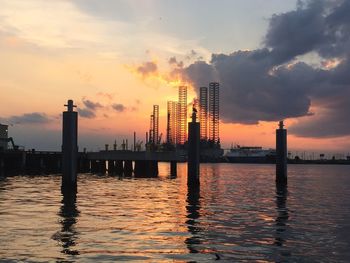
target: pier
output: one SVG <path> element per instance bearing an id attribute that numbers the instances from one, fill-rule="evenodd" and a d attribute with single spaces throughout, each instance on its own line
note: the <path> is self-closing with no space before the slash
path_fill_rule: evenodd
<path id="1" fill-rule="evenodd" d="M 130 177 L 133 173 L 135 177 L 154 177 L 158 175 L 158 162 L 165 162 L 169 163 L 172 176 L 176 176 L 176 166 L 178 162 L 186 162 L 186 156 L 177 152 L 157 152 L 141 151 L 113 150 L 108 151 L 103 151 L 86 153 L 85 162 L 90 163 L 90 167 L 95 167 L 89 171 L 91 172 L 100 173 L 108 172 L 110 174 L 123 174 Z"/>
<path id="2" fill-rule="evenodd" d="M 77 173 L 106 173 L 120 175 L 126 174 L 138 176 L 143 176 L 150 175 L 154 176 L 158 175 L 157 168 L 159 162 L 165 162 L 169 163 L 172 175 L 176 175 L 176 166 L 178 162 L 185 162 L 187 157 L 182 154 L 175 152 L 150 152 L 142 151 L 138 152 L 118 150 L 111 150 L 109 151 L 90 152 L 86 153 L 82 152 L 77 153 L 76 169 Z M 62 152 L 48 151 L 19 151 L 12 151 L 0 152 L 0 175 L 4 176 L 25 175 L 56 174 L 61 174 L 63 169 L 62 162 Z"/>

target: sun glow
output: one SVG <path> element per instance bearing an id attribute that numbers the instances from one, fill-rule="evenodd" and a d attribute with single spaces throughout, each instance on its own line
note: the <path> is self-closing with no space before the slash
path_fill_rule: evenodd
<path id="1" fill-rule="evenodd" d="M 343 60 L 341 59 L 334 58 L 336 59 L 331 59 L 323 61 L 321 63 L 324 69 L 330 70 L 337 67 Z"/>
<path id="2" fill-rule="evenodd" d="M 187 80 L 185 78 L 180 72 L 176 71 L 164 72 L 166 71 L 160 71 L 157 66 L 153 70 L 145 71 L 141 71 L 139 65 L 125 65 L 125 66 L 128 70 L 150 86 L 158 87 L 159 86 L 166 86 L 176 88 L 180 86 L 187 86 L 189 90 L 194 90 L 193 84 Z M 156 61 L 152 61 L 153 64 L 156 65 Z"/>

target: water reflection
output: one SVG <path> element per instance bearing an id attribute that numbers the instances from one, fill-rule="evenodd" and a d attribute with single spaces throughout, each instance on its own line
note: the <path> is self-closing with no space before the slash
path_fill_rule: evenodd
<path id="1" fill-rule="evenodd" d="M 80 212 L 77 208 L 76 201 L 76 193 L 70 194 L 64 194 L 61 202 L 62 204 L 59 213 L 59 215 L 61 218 L 60 222 L 62 226 L 61 231 L 57 234 L 57 238 L 60 242 L 62 248 L 61 252 L 64 254 L 73 255 L 78 255 L 79 251 L 74 248 L 79 235 L 79 232 L 75 230 L 75 225 Z"/>
<path id="2" fill-rule="evenodd" d="M 287 190 L 287 186 L 277 184 L 276 187 L 276 203 L 277 217 L 275 221 L 276 223 L 275 240 L 274 244 L 279 247 L 282 247 L 286 241 L 287 234 L 287 222 L 289 217 L 288 210 L 287 205 L 286 207 L 287 195 L 288 191 Z"/>
<path id="3" fill-rule="evenodd" d="M 200 232 L 201 230 L 199 226 L 199 222 L 198 220 L 200 216 L 200 200 L 199 202 L 200 196 L 200 188 L 198 187 L 188 186 L 187 200 L 187 204 L 186 208 L 187 212 L 187 218 L 186 222 L 188 230 L 191 235 L 191 237 L 187 238 L 185 242 L 190 253 L 199 253 L 199 252 L 195 246 L 201 244 L 200 236 Z"/>

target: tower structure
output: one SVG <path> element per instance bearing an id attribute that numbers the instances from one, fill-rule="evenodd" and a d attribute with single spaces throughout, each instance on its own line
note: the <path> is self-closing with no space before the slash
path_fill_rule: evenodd
<path id="1" fill-rule="evenodd" d="M 207 125 L 208 121 L 208 88 L 206 87 L 200 87 L 199 109 L 199 113 L 200 131 L 200 138 L 203 140 L 207 140 L 208 138 L 208 133 L 207 135 L 208 129 Z"/>
<path id="2" fill-rule="evenodd" d="M 219 140 L 219 83 L 215 82 L 211 82 L 210 84 L 209 82 L 209 140 L 214 141 L 212 142 L 217 143 Z"/>
<path id="3" fill-rule="evenodd" d="M 172 144 L 176 144 L 176 137 L 177 129 L 176 131 L 177 123 L 177 107 L 178 103 L 173 101 L 168 101 L 167 104 L 167 143 Z"/>
<path id="4" fill-rule="evenodd" d="M 157 144 L 158 144 L 159 132 L 159 105 L 153 105 L 153 130 L 154 134 L 153 135 L 154 143 Z"/>
<path id="5" fill-rule="evenodd" d="M 152 113 L 150 116 L 150 125 L 149 134 L 149 138 L 148 142 L 151 144 L 155 143 L 154 142 L 154 133 L 153 126 L 154 120 L 154 116 Z"/>
<path id="6" fill-rule="evenodd" d="M 157 144 L 158 143 L 159 133 L 159 105 L 153 105 L 153 112 L 150 116 L 150 122 L 149 139 L 149 143 L 153 144 Z"/>
<path id="7" fill-rule="evenodd" d="M 186 142 L 187 138 L 187 86 L 180 86 L 179 89 L 178 105 L 177 124 L 177 143 L 179 144 L 183 144 Z"/>

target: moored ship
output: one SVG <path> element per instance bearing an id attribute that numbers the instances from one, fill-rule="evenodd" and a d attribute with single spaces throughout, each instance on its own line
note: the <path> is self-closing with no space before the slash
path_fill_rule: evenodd
<path id="1" fill-rule="evenodd" d="M 225 159 L 229 162 L 236 163 L 274 163 L 276 159 L 276 151 L 273 149 L 263 149 L 262 147 L 258 146 L 245 146 L 235 145 L 234 147 L 230 147 L 232 148 L 224 155 Z"/>

